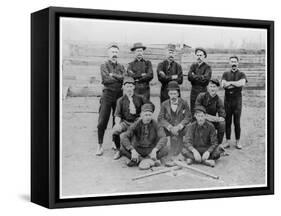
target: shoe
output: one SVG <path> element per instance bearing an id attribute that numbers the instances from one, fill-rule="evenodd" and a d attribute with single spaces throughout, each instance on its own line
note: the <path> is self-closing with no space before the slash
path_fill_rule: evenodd
<path id="1" fill-rule="evenodd" d="M 211 167 L 215 167 L 215 161 L 213 160 L 207 160 L 203 161 L 203 163 L 204 164 Z"/>
<path id="2" fill-rule="evenodd" d="M 158 167 L 161 166 L 161 161 L 160 160 L 156 160 L 155 162 L 154 160 L 154 167 Z"/>
<path id="3" fill-rule="evenodd" d="M 177 166 L 175 162 L 173 160 L 169 160 L 165 162 L 165 166 L 168 167 L 172 167 Z"/>
<path id="4" fill-rule="evenodd" d="M 112 150 L 117 150 L 116 146 L 114 142 L 112 142 Z"/>
<path id="5" fill-rule="evenodd" d="M 120 151 L 118 150 L 117 150 L 114 155 L 113 159 L 115 160 L 119 160 L 117 159 L 121 158 L 121 156 L 122 156 Z"/>
<path id="6" fill-rule="evenodd" d="M 225 149 L 230 147 L 230 141 L 227 140 L 224 144 L 221 144 L 221 148 L 222 147 Z"/>
<path id="7" fill-rule="evenodd" d="M 189 158 L 186 159 L 186 164 L 189 165 L 191 165 L 193 162 L 193 160 Z"/>
<path id="8" fill-rule="evenodd" d="M 129 162 L 128 160 L 127 166 L 129 167 L 133 167 L 138 165 L 137 162 L 130 160 Z"/>
<path id="9" fill-rule="evenodd" d="M 236 142 L 236 148 L 240 150 L 242 149 L 242 145 L 240 143 L 238 139 Z"/>
<path id="10" fill-rule="evenodd" d="M 99 145 L 96 153 L 97 156 L 102 156 L 103 154 L 103 149 L 102 145 Z"/>

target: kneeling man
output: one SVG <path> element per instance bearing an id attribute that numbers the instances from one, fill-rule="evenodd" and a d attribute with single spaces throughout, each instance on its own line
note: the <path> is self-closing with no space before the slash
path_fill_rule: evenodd
<path id="1" fill-rule="evenodd" d="M 216 132 L 215 128 L 212 123 L 206 121 L 206 109 L 202 106 L 196 106 L 194 112 L 195 110 L 195 116 L 196 120 L 187 128 L 187 132 L 184 138 L 184 147 L 182 151 L 183 156 L 187 157 L 187 164 L 190 164 L 194 162 L 201 163 L 213 167 L 215 166 L 215 160 L 219 159 L 221 154 L 223 150 L 218 144 Z"/>
<path id="2" fill-rule="evenodd" d="M 179 84 L 175 81 L 170 81 L 167 87 L 169 99 L 165 101 L 161 104 L 161 107 L 158 119 L 159 124 L 164 128 L 166 135 L 170 137 L 170 153 L 174 156 L 178 155 L 182 150 L 183 141 L 183 137 L 186 131 L 185 130 L 188 123 L 191 122 L 191 113 L 188 105 L 186 101 L 179 97 L 180 91 Z"/>
<path id="3" fill-rule="evenodd" d="M 117 104 L 114 116 L 115 116 L 115 124 L 112 131 L 112 138 L 116 148 L 116 152 L 114 156 L 115 161 L 116 160 L 120 158 L 120 134 L 126 131 L 130 125 L 132 125 L 140 116 L 141 111 L 141 107 L 144 103 L 144 101 L 143 97 L 135 95 L 134 92 L 135 86 L 135 82 L 133 78 L 131 77 L 126 77 L 124 78 L 123 87 L 123 96 L 117 100 Z"/>
<path id="4" fill-rule="evenodd" d="M 149 169 L 151 166 L 156 165 L 155 163 L 147 164 L 147 160 L 141 160 L 147 158 L 152 159 L 149 161 L 156 162 L 159 166 L 159 159 L 160 159 L 168 154 L 167 143 L 167 138 L 164 131 L 163 127 L 159 126 L 157 122 L 151 117 L 154 111 L 154 105 L 151 103 L 147 103 L 142 106 L 140 119 L 130 126 L 126 132 L 121 135 L 121 154 L 127 156 L 130 160 L 127 165 L 130 166 L 134 166 L 139 165 L 139 169 Z"/>

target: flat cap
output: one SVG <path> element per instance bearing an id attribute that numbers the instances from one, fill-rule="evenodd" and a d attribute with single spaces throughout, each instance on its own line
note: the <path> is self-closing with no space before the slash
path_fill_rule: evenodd
<path id="1" fill-rule="evenodd" d="M 135 84 L 135 82 L 134 78 L 127 76 L 125 76 L 123 81 L 123 85 L 127 84 L 125 83 L 130 83 Z"/>
<path id="2" fill-rule="evenodd" d="M 167 47 L 168 50 L 174 50 L 172 51 L 176 50 L 176 45 L 174 44 L 168 44 Z"/>
<path id="3" fill-rule="evenodd" d="M 170 81 L 168 84 L 167 89 L 170 90 L 179 90 L 180 88 L 177 82 L 175 81 Z"/>
<path id="4" fill-rule="evenodd" d="M 211 78 L 210 81 L 211 82 L 215 84 L 219 87 L 220 85 L 220 81 L 216 78 Z"/>
<path id="5" fill-rule="evenodd" d="M 155 108 L 154 104 L 150 102 L 143 104 L 141 108 L 142 113 L 143 112 L 148 111 L 153 113 Z"/>
<path id="6" fill-rule="evenodd" d="M 117 43 L 113 42 L 108 45 L 108 49 L 112 48 L 113 47 L 117 48 L 118 50 L 119 48 L 119 47 Z"/>
<path id="7" fill-rule="evenodd" d="M 132 48 L 129 50 L 134 51 L 135 49 L 142 48 L 144 50 L 147 48 L 140 42 L 136 42 L 138 43 L 134 43 Z"/>
<path id="8" fill-rule="evenodd" d="M 195 107 L 194 110 L 196 112 L 201 112 L 206 113 L 206 110 L 204 106 L 199 105 Z"/>
<path id="9" fill-rule="evenodd" d="M 201 47 L 197 47 L 196 49 L 195 47 L 195 54 L 196 54 L 198 50 L 199 52 L 199 50 L 203 52 L 205 56 L 206 57 L 207 57 L 207 53 L 205 49 Z"/>

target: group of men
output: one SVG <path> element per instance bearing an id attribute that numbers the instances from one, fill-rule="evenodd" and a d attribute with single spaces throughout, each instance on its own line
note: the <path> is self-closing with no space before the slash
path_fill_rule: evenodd
<path id="1" fill-rule="evenodd" d="M 158 79 L 161 83 L 160 102 L 160 111 L 156 121 L 152 116 L 155 110 L 155 106 L 150 100 L 150 82 L 153 78 L 153 71 L 151 61 L 144 59 L 144 51 L 146 47 L 141 43 L 135 43 L 131 50 L 135 55 L 135 59 L 129 63 L 127 69 L 117 61 L 119 50 L 118 44 L 111 44 L 108 48 L 108 60 L 101 67 L 102 83 L 104 87 L 100 103 L 98 123 L 98 147 L 96 155 L 101 156 L 103 152 L 103 143 L 105 131 L 112 111 L 113 115 L 112 141 L 115 145 L 115 151 L 114 160 L 118 159 L 122 156 L 129 157 L 128 166 L 137 166 L 141 169 L 145 169 L 165 163 L 166 166 L 175 166 L 175 160 L 182 160 L 189 164 L 196 162 L 205 164 L 209 166 L 215 166 L 215 162 L 220 156 L 224 149 L 230 146 L 232 118 L 234 122 L 236 142 L 235 147 L 241 150 L 240 135 L 241 131 L 240 122 L 242 107 L 242 88 L 247 81 L 245 74 L 238 69 L 239 59 L 236 55 L 229 58 L 231 69 L 223 73 L 221 81 L 212 77 L 212 70 L 210 65 L 206 63 L 207 53 L 204 48 L 196 48 L 195 53 L 197 61 L 191 65 L 188 74 L 188 79 L 191 83 L 190 105 L 181 97 L 180 86 L 183 82 L 183 73 L 181 65 L 175 61 L 176 49 L 175 44 L 168 44 L 166 59 L 158 64 L 157 69 Z M 225 90 L 224 104 L 217 93 L 221 85 Z M 226 133 L 226 141 L 223 145 L 224 133 Z"/>

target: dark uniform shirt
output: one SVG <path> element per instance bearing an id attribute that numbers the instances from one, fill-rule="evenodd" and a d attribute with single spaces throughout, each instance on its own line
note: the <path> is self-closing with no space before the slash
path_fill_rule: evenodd
<path id="1" fill-rule="evenodd" d="M 109 60 L 102 64 L 100 69 L 101 71 L 102 84 L 104 85 L 104 89 L 117 90 L 121 89 L 124 75 L 125 74 L 125 70 L 124 66 L 118 63 L 113 63 L 113 62 Z M 112 73 L 112 76 L 110 76 L 110 73 Z"/>
<path id="2" fill-rule="evenodd" d="M 196 149 L 201 153 L 208 150 L 211 154 L 213 152 L 218 145 L 217 136 L 216 131 L 212 123 L 205 121 L 205 123 L 201 126 L 195 121 L 188 127 L 187 132 L 184 138 L 184 147 L 191 151 L 195 148 Z"/>
<path id="3" fill-rule="evenodd" d="M 188 73 L 188 79 L 194 87 L 195 86 L 201 86 L 205 87 L 207 86 L 212 75 L 212 71 L 210 66 L 206 63 L 204 62 L 199 65 L 198 63 L 194 63 L 192 64 Z M 195 74 L 192 74 L 193 73 Z"/>
<path id="4" fill-rule="evenodd" d="M 231 81 L 238 81 L 242 79 L 245 79 L 247 83 L 247 79 L 245 73 L 241 72 L 238 68 L 235 72 L 231 70 L 229 71 L 224 72 L 222 76 L 222 80 Z M 242 87 L 234 87 L 229 89 L 225 88 L 225 96 L 227 97 L 231 97 L 242 96 Z"/>
<path id="5" fill-rule="evenodd" d="M 142 59 L 140 60 L 135 59 L 134 61 L 129 63 L 128 68 L 128 76 L 130 76 L 134 78 L 137 82 L 138 83 L 144 83 L 148 85 L 149 83 L 153 78 L 153 73 L 151 61 Z M 130 70 L 133 71 L 133 74 L 129 72 Z M 142 76 L 143 72 L 146 75 Z"/>
<path id="6" fill-rule="evenodd" d="M 130 102 L 127 96 L 128 95 L 125 95 L 120 98 L 119 98 L 117 102 L 117 106 L 115 112 L 115 116 L 121 118 L 121 120 L 124 120 L 129 122 L 133 122 L 138 118 L 139 118 L 141 111 L 141 107 L 144 103 L 143 98 L 139 96 L 135 95 L 132 96 L 134 105 L 135 105 L 136 110 L 136 114 L 131 114 L 129 108 Z"/>
<path id="7" fill-rule="evenodd" d="M 163 86 L 166 86 L 169 82 L 173 80 L 178 82 L 178 84 L 182 84 L 183 82 L 183 75 L 182 68 L 180 64 L 174 61 L 171 62 L 171 64 L 168 60 L 164 60 L 164 61 L 159 63 L 157 69 L 158 80 L 162 83 Z M 161 70 L 162 71 L 165 73 L 165 76 L 162 76 L 159 74 Z M 177 75 L 177 79 L 172 79 L 172 75 Z"/>
<path id="8" fill-rule="evenodd" d="M 169 125 L 176 126 L 181 123 L 184 127 L 185 126 L 191 121 L 191 113 L 188 105 L 186 101 L 185 102 L 182 98 L 178 98 L 178 106 L 176 112 L 173 112 L 171 108 L 171 104 L 170 100 L 167 100 L 161 104 L 160 112 L 158 116 L 158 121 L 160 125 L 166 128 L 168 128 Z"/>
<path id="9" fill-rule="evenodd" d="M 157 122 L 154 120 L 150 120 L 152 121 L 148 124 L 144 124 L 141 119 L 139 119 L 129 127 L 127 131 L 123 134 L 123 144 L 127 150 L 130 150 L 136 147 L 137 148 L 157 148 L 158 150 L 165 146 L 167 143 L 167 138 L 164 131 L 163 127 L 159 126 Z"/>
<path id="10" fill-rule="evenodd" d="M 215 116 L 218 112 L 218 116 L 225 118 L 225 116 L 226 116 L 224 107 L 223 102 L 218 95 L 217 95 L 213 97 L 208 93 L 210 92 L 203 92 L 205 93 L 200 93 L 197 97 L 195 104 L 195 107 L 199 105 L 204 106 L 206 110 L 207 114 L 208 114 Z"/>

